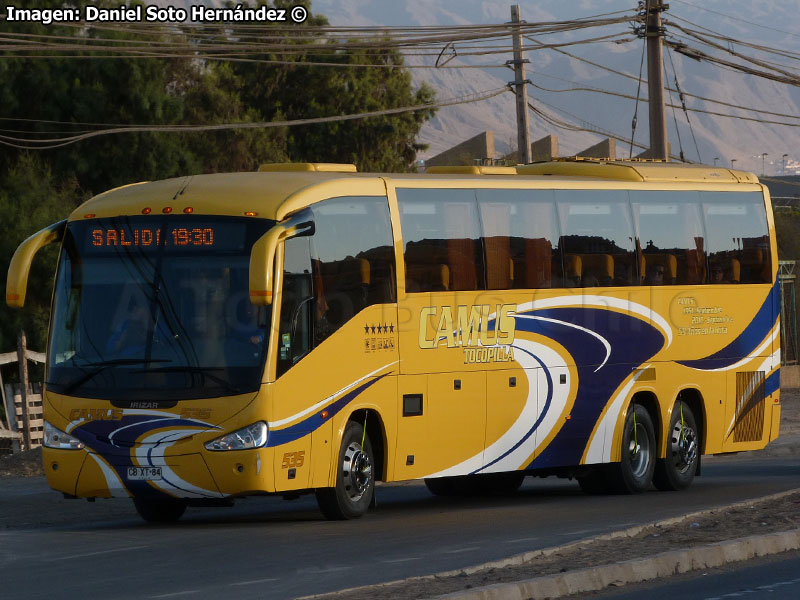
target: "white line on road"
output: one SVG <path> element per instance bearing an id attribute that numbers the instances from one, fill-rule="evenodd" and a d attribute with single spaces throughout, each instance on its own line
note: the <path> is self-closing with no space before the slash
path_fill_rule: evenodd
<path id="1" fill-rule="evenodd" d="M 82 558 L 99 555 L 119 552 L 132 551 L 150 547 L 146 545 L 142 545 L 138 546 L 130 546 L 87 553 L 77 554 L 48 559 L 50 562 L 73 559 L 78 558 Z"/>
<path id="2" fill-rule="evenodd" d="M 387 563 L 399 563 L 412 561 L 419 560 L 422 558 L 420 557 L 407 557 L 409 558 L 387 559 L 383 560 L 380 562 Z"/>
<path id="3" fill-rule="evenodd" d="M 586 530 L 582 530 L 567 532 L 560 535 L 564 536 L 581 535 L 598 531 L 597 529 L 584 529 Z"/>
<path id="4" fill-rule="evenodd" d="M 299 569 L 297 572 L 299 574 L 321 574 L 340 571 L 351 569 L 354 567 L 346 566 L 342 566 L 338 567 L 318 568 Z"/>
<path id="5" fill-rule="evenodd" d="M 520 538 L 512 540 L 506 540 L 506 543 L 522 543 L 534 541 L 535 541 L 541 538 L 538 537 L 529 537 L 525 538 Z"/>
<path id="6" fill-rule="evenodd" d="M 467 548 L 463 548 L 445 551 L 441 552 L 444 553 L 451 554 L 467 552 L 477 550 L 481 548 L 479 547 L 465 547 Z"/>
<path id="7" fill-rule="evenodd" d="M 195 594 L 199 593 L 199 590 L 187 590 L 183 591 L 165 594 L 153 596 L 150 596 L 151 599 L 168 598 L 188 595 Z"/>
<path id="8" fill-rule="evenodd" d="M 267 578 L 263 579 L 239 582 L 228 584 L 231 586 L 238 586 L 251 585 L 265 583 L 269 582 L 278 581 L 278 578 Z"/>

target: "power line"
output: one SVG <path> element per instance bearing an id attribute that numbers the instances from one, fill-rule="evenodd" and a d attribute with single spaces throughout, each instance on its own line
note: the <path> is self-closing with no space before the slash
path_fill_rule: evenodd
<path id="1" fill-rule="evenodd" d="M 379 110 L 353 114 L 282 121 L 222 124 L 210 125 L 158 125 L 114 127 L 66 137 L 35 140 L 0 135 L 0 144 L 20 149 L 46 150 L 61 147 L 94 137 L 121 133 L 144 132 L 178 132 L 178 133 L 240 129 L 260 129 L 336 122 L 401 113 L 435 109 L 444 107 L 483 101 L 507 91 L 507 87 L 504 87 L 434 103 Z"/>
<path id="2" fill-rule="evenodd" d="M 691 7 L 700 10 L 718 15 L 730 20 L 744 23 L 749 26 L 754 26 L 765 29 L 781 33 L 795 37 L 800 37 L 798 34 L 756 23 L 751 21 L 738 18 L 731 15 L 730 14 L 717 11 L 693 4 L 684 0 L 672 0 Z"/>

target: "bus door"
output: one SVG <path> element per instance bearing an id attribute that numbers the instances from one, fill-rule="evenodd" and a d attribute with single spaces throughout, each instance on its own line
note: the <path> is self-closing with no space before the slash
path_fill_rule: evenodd
<path id="1" fill-rule="evenodd" d="M 276 345 L 276 377 L 272 416 L 274 426 L 270 432 L 276 448 L 274 463 L 276 485 L 281 489 L 297 489 L 327 486 L 339 449 L 339 434 L 350 415 L 361 408 L 377 410 L 383 421 L 388 439 L 393 439 L 392 415 L 397 402 L 398 339 L 394 260 L 388 205 L 385 197 L 341 197 L 323 201 L 307 209 L 308 219 L 314 222 L 313 234 L 288 239 L 284 243 Z"/>

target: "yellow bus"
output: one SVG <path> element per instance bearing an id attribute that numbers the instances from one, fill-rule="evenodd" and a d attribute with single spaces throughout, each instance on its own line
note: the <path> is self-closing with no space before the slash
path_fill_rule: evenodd
<path id="1" fill-rule="evenodd" d="M 36 250 L 53 241 L 62 244 L 53 300 L 44 395 L 44 466 L 50 486 L 71 498 L 131 497 L 145 520 L 176 521 L 188 505 L 229 504 L 246 495 L 315 493 L 326 518 L 358 518 L 374 503 L 374 483 L 423 478 L 434 495 L 516 490 L 526 475 L 575 477 L 586 492 L 684 489 L 700 471 L 701 455 L 762 448 L 779 434 L 779 304 L 774 226 L 767 189 L 750 173 L 717 168 L 644 162 L 564 161 L 513 167 L 430 168 L 426 174 L 360 174 L 353 165 L 307 163 L 262 166 L 258 172 L 193 176 L 121 187 L 92 198 L 62 221 L 26 239 L 14 255 L 8 274 L 7 304 L 23 307 L 29 267 Z"/>

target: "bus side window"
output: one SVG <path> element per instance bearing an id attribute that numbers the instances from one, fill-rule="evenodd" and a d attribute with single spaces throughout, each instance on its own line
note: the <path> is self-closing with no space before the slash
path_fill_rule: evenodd
<path id="1" fill-rule="evenodd" d="M 475 191 L 470 189 L 434 189 L 398 188 L 396 192 L 400 211 L 406 271 L 406 292 L 425 292 L 447 290 L 473 290 L 486 289 L 486 277 Z M 506 261 L 505 272 L 510 268 Z"/>
<path id="2" fill-rule="evenodd" d="M 553 273 L 560 278 L 561 270 L 561 259 L 558 251 L 554 249 L 559 237 L 553 192 L 549 190 L 519 190 L 477 189 L 477 194 L 486 260 L 488 289 L 537 289 L 553 287 Z"/>
<path id="3" fill-rule="evenodd" d="M 283 245 L 283 283 L 281 287 L 281 308 L 278 332 L 278 351 L 277 372 L 278 378 L 310 351 L 313 343 L 311 314 L 318 305 L 314 297 L 311 275 L 310 237 L 303 236 L 286 240 Z"/>
<path id="4" fill-rule="evenodd" d="M 705 256 L 706 239 L 701 217 L 698 191 L 643 191 L 633 190 L 630 194 L 636 232 L 642 252 L 644 271 L 643 284 L 648 285 L 690 285 L 704 283 L 706 275 Z"/>
<path id="5" fill-rule="evenodd" d="M 312 284 L 312 272 L 310 254 L 310 237 L 289 238 L 284 243 L 284 259 L 279 330 L 277 368 L 277 376 L 281 375 L 311 350 L 313 342 L 311 315 L 319 304 L 315 299 Z"/>
<path id="6" fill-rule="evenodd" d="M 326 200 L 311 207 L 315 223 L 315 233 L 311 240 L 312 266 L 316 300 L 314 315 L 315 344 L 321 343 L 369 305 L 395 302 L 396 295 L 393 242 L 387 197 L 341 197 Z"/>
<path id="7" fill-rule="evenodd" d="M 771 278 L 771 263 L 768 228 L 763 196 L 757 192 L 738 193 L 734 192 L 701 192 L 704 219 L 708 241 L 709 283 L 769 283 Z"/>
<path id="8" fill-rule="evenodd" d="M 562 235 L 559 246 L 564 255 L 565 269 L 564 286 L 587 287 L 622 285 L 630 285 L 636 278 L 632 272 L 638 265 L 633 226 L 627 194 L 625 190 L 557 190 L 555 194 L 558 206 Z"/>

